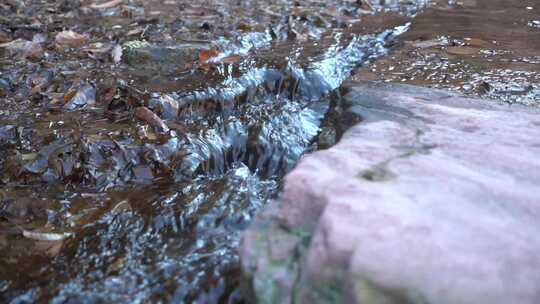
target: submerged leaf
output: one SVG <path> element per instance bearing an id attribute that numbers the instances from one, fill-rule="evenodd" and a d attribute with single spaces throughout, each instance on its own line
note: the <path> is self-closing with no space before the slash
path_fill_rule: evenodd
<path id="1" fill-rule="evenodd" d="M 89 6 L 90 8 L 95 9 L 105 9 L 112 8 L 119 5 L 123 3 L 123 0 L 113 0 L 104 3 L 98 4 L 95 3 Z"/>
<path id="2" fill-rule="evenodd" d="M 88 41 L 88 37 L 75 32 L 70 30 L 68 31 L 63 31 L 58 33 L 55 38 L 55 41 L 59 44 L 63 46 L 72 47 L 79 47 L 87 43 Z"/>
<path id="3" fill-rule="evenodd" d="M 149 109 L 143 106 L 135 108 L 135 116 L 141 120 L 145 121 L 146 122 L 150 125 L 159 129 L 164 132 L 170 131 L 169 130 L 169 129 L 162 119 Z"/>
<path id="4" fill-rule="evenodd" d="M 480 49 L 475 47 L 463 46 L 457 46 L 455 47 L 449 47 L 446 49 L 447 53 L 455 55 L 471 55 L 478 54 L 480 51 Z"/>
<path id="5" fill-rule="evenodd" d="M 217 50 L 212 48 L 213 49 L 205 50 L 201 51 L 199 54 L 199 64 L 203 65 L 204 64 L 205 64 L 211 59 L 215 57 L 219 54 Z"/>
<path id="6" fill-rule="evenodd" d="M 82 84 L 79 88 L 74 96 L 65 104 L 65 108 L 72 110 L 82 108 L 86 106 L 95 104 L 96 94 L 96 89 L 92 85 L 88 84 Z M 69 98 L 70 91 L 65 95 Z"/>
<path id="7" fill-rule="evenodd" d="M 238 55 L 232 55 L 228 56 L 219 60 L 220 63 L 228 63 L 230 64 L 235 63 L 241 60 L 241 57 Z"/>
<path id="8" fill-rule="evenodd" d="M 23 236 L 30 239 L 40 241 L 59 241 L 71 236 L 71 233 L 50 233 L 25 230 L 23 230 Z"/>

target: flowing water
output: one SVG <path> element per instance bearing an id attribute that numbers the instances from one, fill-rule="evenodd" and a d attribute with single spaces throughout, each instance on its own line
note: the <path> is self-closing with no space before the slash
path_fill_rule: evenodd
<path id="1" fill-rule="evenodd" d="M 244 301 L 238 287 L 240 278 L 236 250 L 240 235 L 256 212 L 279 193 L 281 179 L 304 153 L 332 145 L 352 122 L 339 113 L 339 87 L 357 68 L 363 66 L 377 77 L 386 77 L 376 69 L 383 66 L 389 52 L 397 59 L 408 38 L 429 1 L 254 1 L 126 1 L 108 8 L 92 7 L 91 1 L 13 1 L 0 5 L 7 13 L 0 17 L 0 227 L 0 300 L 15 303 L 38 302 L 167 302 L 232 303 Z M 88 35 L 83 45 L 65 47 L 54 36 L 65 28 Z M 461 14 L 451 1 L 430 1 L 435 8 L 424 11 L 429 15 L 440 9 Z M 38 43 L 43 52 L 27 52 Z M 444 34 L 430 32 L 438 39 Z M 408 68 L 405 59 L 399 68 Z"/>
<path id="2" fill-rule="evenodd" d="M 243 302 L 238 286 L 240 277 L 236 250 L 240 234 L 255 213 L 279 192 L 280 180 L 304 152 L 333 144 L 346 122 L 321 144 L 317 139 L 322 125 L 333 115 L 340 85 L 356 67 L 384 55 L 397 36 L 406 31 L 410 17 L 424 5 L 423 1 L 369 6 L 347 1 L 278 1 L 271 4 L 266 1 L 134 1 L 100 10 L 66 0 L 45 4 L 36 0 L 4 4 L 10 17 L 2 17 L 3 46 L 1 55 L 0 154 L 1 183 L 0 246 L 0 291 L 3 302 L 192 302 Z M 86 44 L 65 46 L 53 35 L 66 28 L 87 35 Z M 391 22 L 366 26 L 375 13 L 392 14 Z M 44 50 L 36 55 L 26 49 L 36 48 L 36 43 Z"/>

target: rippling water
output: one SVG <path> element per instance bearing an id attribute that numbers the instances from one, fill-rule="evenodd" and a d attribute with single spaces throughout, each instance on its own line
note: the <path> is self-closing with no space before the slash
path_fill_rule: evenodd
<path id="1" fill-rule="evenodd" d="M 335 101 L 339 99 L 338 89 L 354 68 L 384 55 L 396 37 L 408 29 L 408 17 L 396 17 L 390 22 L 369 29 L 364 26 L 360 9 L 349 2 L 331 1 L 324 7 L 313 9 L 311 1 L 291 13 L 287 4 L 278 1 L 276 14 L 272 14 L 271 6 L 259 0 L 269 17 L 247 14 L 245 20 L 264 19 L 259 23 L 253 22 L 226 34 L 221 26 L 206 34 L 184 34 L 205 25 L 214 15 L 222 21 L 237 15 L 238 5 L 212 2 L 206 14 L 200 6 L 180 1 L 157 3 L 155 9 L 176 8 L 193 20 L 177 20 L 164 13 L 164 20 L 155 21 L 148 3 L 112 9 L 94 16 L 83 8 L 77 8 L 87 32 L 99 38 L 91 50 L 58 50 L 51 41 L 44 44 L 49 55 L 39 62 L 10 62 L 14 54 L 3 52 L 0 80 L 4 81 L 5 104 L 1 105 L 0 149 L 2 176 L 0 227 L 0 290 L 3 301 L 16 303 L 49 301 L 53 303 L 78 302 L 241 302 L 237 249 L 239 232 L 245 229 L 254 213 L 278 193 L 282 176 L 291 169 L 302 154 L 319 146 L 317 140 L 322 124 L 336 112 Z M 423 4 L 398 5 L 388 1 L 386 9 L 413 15 Z M 116 43 L 123 48 L 123 62 L 115 65 L 108 56 Z M 128 38 L 134 20 L 149 38 L 145 40 Z M 140 119 L 141 106 L 160 116 L 163 122 Z M 104 21 L 102 27 L 88 23 L 93 17 Z M 200 56 L 212 51 L 212 60 L 204 63 Z M 70 26 L 74 20 L 61 17 L 57 22 Z M 11 34 L 16 37 L 15 25 L 7 22 Z M 26 15 L 38 14 L 29 4 Z M 108 26 L 121 32 L 110 35 Z M 379 11 L 385 8 L 374 4 L 372 9 Z M 32 30 L 34 37 L 43 30 Z M 109 45 L 105 55 L 99 52 Z M 122 9 L 130 11 L 126 18 Z"/>

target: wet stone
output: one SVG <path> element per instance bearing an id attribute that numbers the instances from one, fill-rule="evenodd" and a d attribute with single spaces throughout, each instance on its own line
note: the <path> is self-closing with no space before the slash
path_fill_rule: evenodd
<path id="1" fill-rule="evenodd" d="M 267 303 L 514 303 L 536 304 L 540 299 L 540 255 L 540 242 L 538 217 L 540 213 L 540 170 L 538 128 L 539 108 L 498 103 L 491 100 L 475 99 L 447 91 L 406 85 L 365 82 L 348 82 L 345 87 L 343 110 L 360 118 L 358 123 L 348 130 L 334 147 L 305 156 L 285 178 L 284 189 L 278 203 L 267 206 L 244 234 L 240 254 L 245 277 L 256 302 Z M 275 242 L 276 237 L 288 242 Z"/>
<path id="2" fill-rule="evenodd" d="M 145 75 L 145 73 L 160 73 L 164 75 L 172 75 L 190 69 L 197 61 L 199 57 L 199 53 L 203 50 L 211 49 L 209 44 L 193 44 L 189 43 L 170 46 L 164 46 L 156 45 L 141 41 L 128 41 L 122 45 L 123 53 L 122 60 L 133 69 L 134 74 L 141 75 Z"/>

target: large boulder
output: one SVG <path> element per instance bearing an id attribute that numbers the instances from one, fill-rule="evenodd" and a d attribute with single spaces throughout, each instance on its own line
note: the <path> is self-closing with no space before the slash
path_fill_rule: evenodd
<path id="1" fill-rule="evenodd" d="M 338 144 L 327 150 L 306 155 L 286 178 L 282 196 L 258 217 L 244 236 L 240 252 L 248 289 L 258 303 L 412 303 L 475 304 L 540 303 L 540 113 L 537 109 L 463 97 L 449 92 L 404 85 L 357 83 L 348 83 L 349 91 L 344 97 L 345 111 L 360 116 L 362 122 L 348 130 Z"/>

